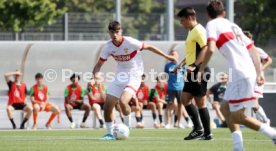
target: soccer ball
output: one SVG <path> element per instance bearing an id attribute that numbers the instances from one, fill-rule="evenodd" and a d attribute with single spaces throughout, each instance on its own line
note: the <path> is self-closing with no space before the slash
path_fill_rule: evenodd
<path id="1" fill-rule="evenodd" d="M 128 138 L 129 134 L 129 129 L 126 125 L 122 124 L 116 124 L 114 128 L 113 134 L 114 136 L 117 140 L 123 140 L 127 138 Z"/>

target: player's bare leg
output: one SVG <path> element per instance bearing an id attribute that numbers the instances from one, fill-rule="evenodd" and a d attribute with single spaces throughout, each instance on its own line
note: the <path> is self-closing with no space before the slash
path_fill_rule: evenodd
<path id="1" fill-rule="evenodd" d="M 29 119 L 32 114 L 33 110 L 34 109 L 30 106 L 25 106 L 27 107 L 24 107 L 23 111 L 25 112 L 25 116 L 21 124 L 20 129 L 25 129 L 25 124 Z"/>
<path id="2" fill-rule="evenodd" d="M 119 102 L 119 104 L 121 108 L 122 112 L 124 116 L 123 119 L 124 117 L 124 121 L 126 125 L 130 128 L 131 126 L 131 117 L 130 112 L 131 114 L 131 109 L 129 105 L 129 101 L 133 98 L 133 95 L 130 93 L 126 91 L 124 91 L 121 96 Z"/>
<path id="3" fill-rule="evenodd" d="M 52 129 L 51 124 L 54 118 L 59 114 L 60 114 L 60 109 L 57 107 L 53 105 L 51 105 L 51 107 L 49 109 L 52 113 L 45 126 L 46 126 L 47 129 L 51 130 Z"/>
<path id="4" fill-rule="evenodd" d="M 162 102 L 158 102 L 157 107 L 158 114 L 160 123 L 160 127 L 162 128 L 166 127 L 165 126 L 163 122 L 163 103 Z"/>
<path id="5" fill-rule="evenodd" d="M 156 108 L 157 108 L 155 103 L 153 102 L 149 102 L 149 108 L 150 108 L 152 112 L 153 122 L 154 122 L 153 125 L 154 128 L 159 128 L 160 126 L 161 125 L 157 124 L 156 117 L 156 112 L 157 112 Z"/>
<path id="6" fill-rule="evenodd" d="M 14 123 L 13 114 L 14 108 L 10 105 L 8 105 L 7 109 L 7 113 L 8 117 L 12 124 L 14 130 L 15 128 L 16 130 L 16 124 Z"/>
<path id="7" fill-rule="evenodd" d="M 84 114 L 81 125 L 79 126 L 82 128 L 87 128 L 87 127 L 85 123 L 89 115 L 91 110 L 91 106 L 87 104 L 83 104 L 81 108 L 81 110 L 85 111 Z"/>
<path id="8" fill-rule="evenodd" d="M 270 119 L 269 119 L 264 111 L 265 110 L 261 107 L 263 106 L 260 106 L 258 99 L 257 97 L 256 99 L 256 103 L 257 103 L 256 107 L 254 107 L 252 108 L 256 115 L 256 118 L 260 121 L 269 125 L 270 125 Z"/>
<path id="9" fill-rule="evenodd" d="M 34 104 L 33 109 L 33 123 L 34 121 L 32 128 L 34 130 L 38 129 L 37 128 L 37 122 L 38 112 L 40 111 L 40 107 L 39 104 Z"/>
<path id="10" fill-rule="evenodd" d="M 114 96 L 107 94 L 106 101 L 104 105 L 104 117 L 106 125 L 106 128 L 109 134 L 113 135 L 114 125 L 114 118 L 115 118 L 113 114 L 113 110 L 116 104 L 117 104 L 118 98 Z"/>
<path id="11" fill-rule="evenodd" d="M 101 112 L 101 106 L 99 104 L 95 103 L 94 103 L 92 107 L 96 115 L 96 116 L 100 123 L 100 128 L 103 128 L 104 124 L 103 119 Z"/>
<path id="12" fill-rule="evenodd" d="M 165 128 L 170 128 L 171 126 L 171 112 L 174 108 L 174 104 L 172 103 L 167 103 L 166 110 L 166 124 Z"/>
<path id="13" fill-rule="evenodd" d="M 72 129 L 75 128 L 75 123 L 73 121 L 71 112 L 73 109 L 73 108 L 70 104 L 66 104 L 65 108 L 66 114 L 71 124 L 70 126 Z"/>

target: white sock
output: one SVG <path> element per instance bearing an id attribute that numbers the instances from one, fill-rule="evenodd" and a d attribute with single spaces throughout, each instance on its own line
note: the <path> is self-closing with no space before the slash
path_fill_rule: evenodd
<path id="1" fill-rule="evenodd" d="M 272 138 L 276 139 L 276 130 L 269 126 L 269 125 L 262 123 L 259 130 L 260 132 L 269 137 L 272 139 L 274 139 Z"/>
<path id="2" fill-rule="evenodd" d="M 243 140 L 242 133 L 239 129 L 239 131 L 236 131 L 231 134 L 232 136 L 233 141 L 234 145 L 234 150 L 241 151 L 243 151 L 243 147 L 244 149 L 243 144 Z"/>
<path id="3" fill-rule="evenodd" d="M 107 122 L 105 123 L 106 125 L 106 130 L 107 130 L 109 134 L 113 135 L 114 125 L 114 123 L 112 122 Z"/>
<path id="4" fill-rule="evenodd" d="M 266 123 L 268 119 L 266 115 L 266 114 L 261 106 L 260 105 L 257 111 L 256 110 L 256 115 L 260 117 L 263 121 L 264 122 Z"/>
<path id="5" fill-rule="evenodd" d="M 126 116 L 123 116 L 125 125 L 129 127 L 130 129 L 131 125 L 131 114 L 130 114 Z"/>

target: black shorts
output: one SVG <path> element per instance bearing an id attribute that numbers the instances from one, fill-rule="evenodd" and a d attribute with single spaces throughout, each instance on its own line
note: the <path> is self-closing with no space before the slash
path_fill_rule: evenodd
<path id="1" fill-rule="evenodd" d="M 12 104 L 12 107 L 16 110 L 23 110 L 27 105 L 24 103 L 14 103 L 16 104 Z"/>
<path id="2" fill-rule="evenodd" d="M 181 97 L 182 91 L 180 90 L 167 90 L 166 102 L 170 104 L 173 104 L 174 102 L 175 97 L 177 99 L 177 103 L 181 103 Z"/>
<path id="3" fill-rule="evenodd" d="M 73 106 L 73 109 L 76 110 L 81 110 L 83 103 L 79 103 L 75 106 Z"/>
<path id="4" fill-rule="evenodd" d="M 189 73 L 188 72 L 187 78 L 185 82 L 185 83 L 184 87 L 183 92 L 189 93 L 196 97 L 201 97 L 206 95 L 207 89 L 208 80 L 210 79 L 210 71 L 209 67 L 206 67 L 204 71 L 204 77 L 201 82 L 202 83 L 198 83 L 196 79 L 197 79 L 197 75 L 199 70 L 198 66 L 193 72 Z"/>
<path id="5" fill-rule="evenodd" d="M 90 104 L 92 109 L 93 105 L 94 104 L 98 104 L 100 107 L 102 111 L 104 108 L 104 104 L 106 103 L 102 102 L 98 102 L 96 103 Z"/>

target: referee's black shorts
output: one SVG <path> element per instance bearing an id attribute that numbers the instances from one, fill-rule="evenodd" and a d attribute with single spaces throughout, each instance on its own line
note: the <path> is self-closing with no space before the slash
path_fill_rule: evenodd
<path id="1" fill-rule="evenodd" d="M 187 74 L 187 78 L 185 82 L 184 89 L 183 87 L 183 92 L 189 93 L 193 95 L 195 97 L 201 97 L 206 95 L 207 89 L 208 80 L 210 79 L 210 71 L 209 67 L 206 67 L 204 71 L 204 77 L 200 83 L 197 82 L 197 76 L 199 69 L 199 67 L 198 67 L 192 72 Z"/>

